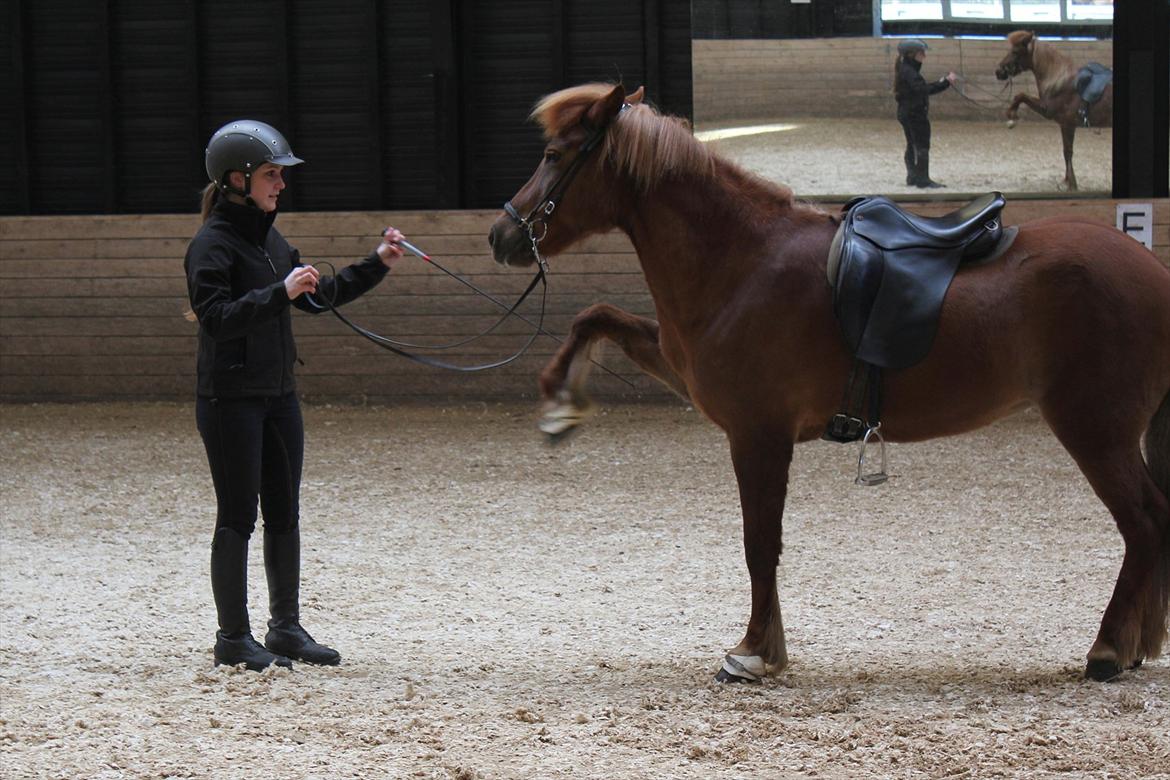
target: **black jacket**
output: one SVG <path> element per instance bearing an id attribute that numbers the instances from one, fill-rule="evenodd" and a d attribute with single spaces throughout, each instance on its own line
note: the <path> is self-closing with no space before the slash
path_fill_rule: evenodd
<path id="1" fill-rule="evenodd" d="M 926 82 L 920 73 L 922 63 L 912 59 L 903 58 L 896 64 L 895 93 L 899 116 L 926 116 L 928 112 L 928 99 L 930 95 L 936 94 L 948 88 L 950 84 L 945 77 L 933 82 Z"/>
<path id="2" fill-rule="evenodd" d="M 279 396 L 296 390 L 293 369 L 297 356 L 292 332 L 290 304 L 310 313 L 326 312 L 305 294 L 290 302 L 283 281 L 294 266 L 301 264 L 299 254 L 272 225 L 276 215 L 220 198 L 211 214 L 189 244 L 184 263 L 191 306 L 198 320 L 197 394 L 205 397 Z M 375 252 L 368 257 L 341 270 L 334 278 L 321 277 L 317 295 L 342 306 L 375 286 L 388 271 Z"/>

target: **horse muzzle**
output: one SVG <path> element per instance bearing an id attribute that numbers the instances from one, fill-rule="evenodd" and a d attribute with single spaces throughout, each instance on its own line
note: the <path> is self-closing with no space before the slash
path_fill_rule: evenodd
<path id="1" fill-rule="evenodd" d="M 530 267 L 536 260 L 532 250 L 532 244 L 526 232 L 519 227 L 508 214 L 503 214 L 492 224 L 488 237 L 494 261 L 502 265 L 516 267 Z"/>

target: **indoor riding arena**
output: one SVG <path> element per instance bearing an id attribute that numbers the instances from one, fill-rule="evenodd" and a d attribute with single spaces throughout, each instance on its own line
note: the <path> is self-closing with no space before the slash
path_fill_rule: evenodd
<path id="1" fill-rule="evenodd" d="M 757 682 L 716 682 L 726 654 L 743 639 L 752 608 L 741 504 L 727 436 L 698 409 L 644 373 L 613 344 L 597 355 L 587 386 L 597 408 L 569 435 L 542 434 L 539 377 L 582 310 L 601 301 L 653 318 L 656 304 L 631 241 L 618 230 L 590 237 L 548 260 L 547 279 L 494 262 L 488 231 L 540 160 L 543 143 L 526 114 L 542 95 L 578 82 L 622 80 L 665 112 L 687 117 L 703 144 L 831 214 L 856 195 L 886 194 L 919 216 L 945 216 L 987 191 L 1005 193 L 1004 226 L 1059 216 L 1125 226 L 1170 270 L 1170 201 L 1166 189 L 1167 40 L 1142 38 L 1152 19 L 1168 30 L 1165 3 L 1117 4 L 1108 34 L 1051 35 L 1071 58 L 1101 62 L 1134 82 L 1143 66 L 1160 75 L 1120 96 L 1119 122 L 1076 132 L 1077 191 L 1063 190 L 1060 127 L 1025 108 L 1012 129 L 1002 116 L 1010 91 L 1035 91 L 1031 74 L 996 80 L 1008 30 L 881 23 L 881 2 L 755 4 L 725 0 L 613 2 L 356 3 L 96 4 L 17 2 L 1 32 L 20 109 L 1 121 L 16 173 L 0 196 L 0 777 L 22 780 L 157 778 L 690 778 L 1170 778 L 1170 649 L 1105 683 L 1086 679 L 1086 661 L 1121 569 L 1125 545 L 1112 516 L 1034 407 L 967 434 L 886 446 L 888 482 L 859 486 L 859 444 L 799 443 L 791 466 L 777 583 L 790 663 Z M 379 347 L 329 314 L 293 314 L 305 431 L 299 618 L 316 639 L 341 651 L 341 665 L 250 670 L 214 663 L 217 615 L 208 572 L 217 501 L 195 417 L 197 322 L 191 321 L 182 259 L 196 230 L 206 139 L 225 120 L 251 113 L 284 128 L 305 165 L 290 176 L 278 230 L 326 275 L 370 253 L 389 224 L 435 261 L 409 256 L 343 313 L 364 328 L 413 345 L 404 351 L 463 367 L 508 363 L 467 373 L 424 364 Z M 909 34 L 928 40 L 927 79 L 957 72 L 957 87 L 931 97 L 933 175 L 946 189 L 906 186 L 890 82 L 896 42 Z M 258 37 L 251 59 L 281 63 L 253 84 L 237 77 L 224 33 L 257 25 L 277 18 L 273 43 Z M 252 634 L 263 641 L 269 605 L 259 528 L 247 557 Z"/>

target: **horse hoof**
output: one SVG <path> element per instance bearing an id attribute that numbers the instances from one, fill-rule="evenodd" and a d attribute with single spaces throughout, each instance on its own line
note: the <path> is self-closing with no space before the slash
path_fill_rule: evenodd
<path id="1" fill-rule="evenodd" d="M 540 429 L 546 434 L 545 441 L 549 446 L 556 446 L 568 440 L 577 430 L 577 425 L 568 426 L 561 430 L 549 431 L 551 430 L 545 430 L 543 424 Z"/>
<path id="2" fill-rule="evenodd" d="M 716 682 L 725 683 L 758 683 L 767 674 L 767 667 L 760 656 L 744 656 L 727 653 L 725 657 L 721 668 L 715 678 Z"/>
<path id="3" fill-rule="evenodd" d="M 729 672 L 724 668 L 720 668 L 715 677 L 716 683 L 725 683 L 732 684 L 736 683 L 753 684 L 759 683 L 759 679 L 740 676 Z"/>
<path id="4" fill-rule="evenodd" d="M 1010 129 L 1014 128 L 1016 126 L 1017 120 L 1012 119 L 1007 121 L 1006 126 Z"/>
<path id="5" fill-rule="evenodd" d="M 1117 662 L 1111 659 L 1090 659 L 1087 664 L 1085 672 L 1085 678 L 1100 682 L 1105 682 L 1113 679 L 1120 675 L 1123 670 Z"/>
<path id="6" fill-rule="evenodd" d="M 556 444 L 568 437 L 594 410 L 593 404 L 581 406 L 566 402 L 562 403 L 551 404 L 542 415 L 538 423 L 538 428 L 548 436 L 549 443 Z"/>

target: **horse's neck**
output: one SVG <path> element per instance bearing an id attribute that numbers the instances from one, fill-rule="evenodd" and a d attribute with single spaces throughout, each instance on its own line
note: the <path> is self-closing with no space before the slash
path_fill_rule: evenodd
<path id="1" fill-rule="evenodd" d="M 1062 88 L 1075 74 L 1075 68 L 1071 60 L 1053 47 L 1037 43 L 1033 55 L 1032 69 L 1037 81 L 1038 90 L 1041 94 Z"/>
<path id="2" fill-rule="evenodd" d="M 649 197 L 639 199 L 630 219 L 622 227 L 633 243 L 660 315 L 677 319 L 698 319 L 704 315 L 695 306 L 706 303 L 715 308 L 752 273 L 752 269 L 768 259 L 767 248 L 775 244 L 778 225 L 793 210 L 790 200 L 750 179 L 744 172 L 717 164 L 717 173 L 710 177 L 664 185 Z"/>

